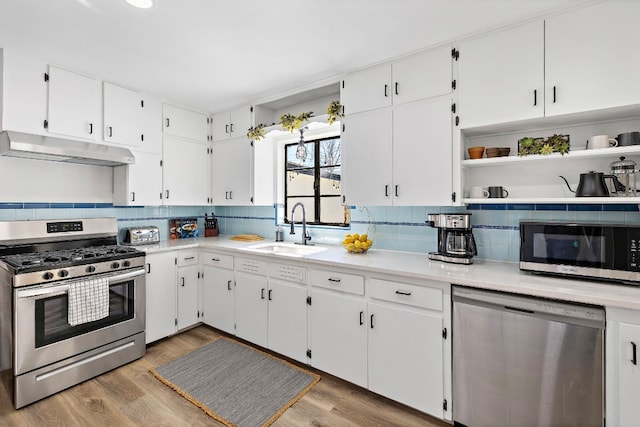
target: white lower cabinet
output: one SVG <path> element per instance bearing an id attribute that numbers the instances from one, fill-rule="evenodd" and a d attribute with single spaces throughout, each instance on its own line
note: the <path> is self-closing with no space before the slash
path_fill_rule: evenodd
<path id="1" fill-rule="evenodd" d="M 233 257 L 228 255 L 211 252 L 204 252 L 201 254 L 203 267 L 202 300 L 203 322 L 208 325 L 224 331 L 231 334 L 235 334 L 235 275 L 233 269 Z"/>
<path id="2" fill-rule="evenodd" d="M 410 309 L 400 308 L 385 304 L 368 302 L 369 324 L 368 361 L 368 377 L 370 390 L 440 418 L 443 418 L 443 366 L 442 335 L 443 321 L 441 316 L 423 313 Z"/>
<path id="3" fill-rule="evenodd" d="M 197 251 L 191 251 L 183 250 L 178 253 L 177 270 L 177 331 L 187 327 L 195 325 L 199 320 L 198 300 L 199 292 L 199 263 Z"/>
<path id="4" fill-rule="evenodd" d="M 266 275 L 267 263 L 259 260 L 236 258 L 235 312 L 236 324 L 235 334 L 239 337 L 266 348 L 268 347 L 268 326 L 267 322 L 268 304 L 268 281 Z"/>
<path id="5" fill-rule="evenodd" d="M 268 302 L 268 348 L 296 360 L 305 363 L 307 362 L 307 292 L 306 286 L 293 283 L 289 283 L 279 280 L 269 279 Z"/>
<path id="6" fill-rule="evenodd" d="M 147 269 L 147 273 L 145 278 L 146 308 L 146 344 L 173 334 L 176 332 L 176 263 L 177 251 L 168 251 L 149 254 L 146 255 Z"/>
<path id="7" fill-rule="evenodd" d="M 640 312 L 607 308 L 606 345 L 606 382 L 605 386 L 606 394 L 606 418 L 607 426 L 625 427 L 638 425 L 640 418 L 640 372 Z"/>
<path id="8" fill-rule="evenodd" d="M 312 351 L 311 366 L 346 380 L 362 387 L 367 387 L 367 339 L 366 304 L 363 297 L 348 295 L 341 292 L 312 288 L 310 292 L 312 304 L 310 308 L 310 322 L 311 326 L 310 345 Z"/>

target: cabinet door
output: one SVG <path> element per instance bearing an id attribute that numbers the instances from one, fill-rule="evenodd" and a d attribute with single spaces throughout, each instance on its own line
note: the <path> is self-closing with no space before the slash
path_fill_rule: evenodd
<path id="1" fill-rule="evenodd" d="M 198 286 L 199 282 L 198 265 L 191 265 L 177 268 L 177 291 L 178 322 L 177 324 L 178 330 L 194 325 L 198 322 Z"/>
<path id="2" fill-rule="evenodd" d="M 113 202 L 115 206 L 156 206 L 162 204 L 161 194 L 162 192 L 162 169 L 161 164 L 162 158 L 161 154 L 138 152 L 134 152 L 135 160 L 135 164 L 114 167 L 114 179 Z"/>
<path id="3" fill-rule="evenodd" d="M 251 205 L 252 192 L 251 185 L 253 176 L 252 165 L 252 161 L 253 149 L 250 141 L 245 138 L 238 138 L 225 142 L 213 143 L 212 164 L 211 172 L 212 176 L 211 186 L 214 205 Z"/>
<path id="4" fill-rule="evenodd" d="M 147 273 L 145 279 L 146 307 L 146 344 L 168 336 L 176 332 L 177 305 L 176 307 L 176 252 L 172 251 L 170 252 L 160 252 L 146 255 L 147 266 Z"/>
<path id="5" fill-rule="evenodd" d="M 451 48 L 447 47 L 408 57 L 392 63 L 393 91 L 393 104 L 397 105 L 422 99 L 448 94 L 452 92 L 452 65 Z"/>
<path id="6" fill-rule="evenodd" d="M 392 105 L 391 68 L 391 64 L 383 64 L 378 66 L 373 67 L 360 71 L 348 74 L 342 82 L 340 98 L 343 105 L 345 114 L 348 115 Z"/>
<path id="7" fill-rule="evenodd" d="M 142 144 L 142 109 L 141 96 L 138 92 L 105 82 L 103 82 L 103 90 L 104 140 L 108 142 L 113 142 L 126 145 L 134 148 L 139 148 Z"/>
<path id="8" fill-rule="evenodd" d="M 225 112 L 213 115 L 212 133 L 213 141 L 222 141 L 230 139 L 231 135 L 231 131 L 230 127 L 231 121 L 231 116 L 230 112 Z"/>
<path id="9" fill-rule="evenodd" d="M 370 390 L 440 418 L 443 418 L 443 356 L 442 317 L 376 303 L 368 303 L 369 322 L 368 362 L 369 386 Z"/>
<path id="10" fill-rule="evenodd" d="M 159 100 L 145 95 L 142 100 L 143 104 L 142 111 L 141 129 L 142 135 L 142 141 L 140 145 L 136 150 L 151 153 L 162 154 L 162 127 L 158 125 L 162 119 L 162 104 Z"/>
<path id="11" fill-rule="evenodd" d="M 540 117 L 544 116 L 544 33 L 544 23 L 540 21 L 531 23 L 466 42 L 460 45 L 458 73 L 458 87 L 460 126 L 464 128 Z"/>
<path id="12" fill-rule="evenodd" d="M 235 109 L 230 112 L 230 138 L 238 138 L 242 137 L 245 138 L 249 128 L 252 126 L 252 114 L 250 106 L 246 106 Z"/>
<path id="13" fill-rule="evenodd" d="M 267 311 L 267 299 L 268 289 L 266 277 L 236 273 L 235 307 L 236 317 L 236 335 L 253 343 L 266 348 L 268 344 Z"/>
<path id="14" fill-rule="evenodd" d="M 366 305 L 362 298 L 353 297 L 333 292 L 315 289 L 311 291 L 312 304 L 310 308 L 311 335 L 310 340 L 310 347 L 312 351 L 311 366 L 363 387 L 367 387 L 367 328 Z"/>
<path id="15" fill-rule="evenodd" d="M 619 426 L 629 426 L 636 425 L 640 417 L 640 395 L 637 390 L 640 390 L 640 367 L 638 364 L 638 347 L 640 344 L 640 326 L 623 323 L 620 323 L 619 328 L 618 366 L 619 372 L 618 378 L 619 384 Z M 634 355 L 634 347 L 637 354 Z"/>
<path id="16" fill-rule="evenodd" d="M 163 133 L 171 135 L 191 139 L 203 142 L 207 141 L 209 125 L 208 117 L 204 114 L 192 111 L 179 107 L 168 104 L 163 104 Z"/>
<path id="17" fill-rule="evenodd" d="M 452 141 L 451 100 L 449 95 L 395 107 L 393 113 L 393 204 L 405 206 L 435 206 L 451 204 L 452 182 Z M 418 132 L 415 124 L 421 123 Z"/>
<path id="18" fill-rule="evenodd" d="M 351 205 L 368 205 L 372 206 L 391 205 L 392 201 L 392 167 L 391 163 L 392 149 L 392 113 L 390 109 L 383 109 L 355 115 L 349 115 L 343 120 L 344 128 L 341 136 L 342 162 L 342 180 L 344 203 Z"/>
<path id="19" fill-rule="evenodd" d="M 209 184 L 208 165 L 210 160 L 208 155 L 206 146 L 193 141 L 164 136 L 163 141 L 163 196 L 165 205 L 207 205 L 209 194 Z"/>
<path id="20" fill-rule="evenodd" d="M 307 287 L 281 281 L 269 280 L 268 303 L 268 347 L 272 350 L 303 363 L 307 362 L 306 352 L 308 347 L 307 338 Z"/>
<path id="21" fill-rule="evenodd" d="M 203 293 L 202 309 L 204 313 L 204 322 L 208 325 L 235 335 L 235 330 L 234 326 L 235 322 L 234 316 L 235 310 L 235 292 L 234 271 L 208 266 L 203 266 Z"/>
<path id="22" fill-rule="evenodd" d="M 637 29 L 637 19 L 640 14 L 640 3 L 631 1 L 611 1 L 598 4 L 547 19 L 545 30 L 545 53 L 546 115 L 549 116 L 636 104 L 640 103 L 640 86 L 637 75 L 640 68 L 640 34 Z"/>
<path id="23" fill-rule="evenodd" d="M 48 131 L 52 133 L 94 140 L 98 131 L 97 122 L 99 95 L 98 84 L 95 78 L 49 65 Z"/>

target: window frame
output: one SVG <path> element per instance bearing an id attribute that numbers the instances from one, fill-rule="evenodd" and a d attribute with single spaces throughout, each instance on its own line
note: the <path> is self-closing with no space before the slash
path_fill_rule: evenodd
<path id="1" fill-rule="evenodd" d="M 304 195 L 289 195 L 287 174 L 293 169 L 287 169 L 287 148 L 298 145 L 299 141 L 286 143 L 283 145 L 284 157 L 284 190 L 283 194 L 284 202 L 284 223 L 290 224 L 291 220 L 289 218 L 291 206 L 289 204 L 289 199 L 294 198 L 301 199 L 305 198 L 314 200 L 314 221 L 307 221 L 307 225 L 343 228 L 350 228 L 350 214 L 347 212 L 348 206 L 343 206 L 345 213 L 345 222 L 321 222 L 322 211 L 321 206 L 321 200 L 328 198 L 341 198 L 342 194 L 330 194 L 322 195 L 320 186 L 321 170 L 327 166 L 320 165 L 320 147 L 322 141 L 331 140 L 338 140 L 342 143 L 340 134 L 332 136 L 324 136 L 304 141 L 305 145 L 313 144 L 314 163 L 313 166 L 299 168 L 302 169 L 313 169 L 314 180 L 313 185 L 314 194 L 312 196 Z M 340 162 L 331 166 L 336 166 L 342 168 L 341 157 Z M 298 225 L 302 221 L 293 221 Z"/>

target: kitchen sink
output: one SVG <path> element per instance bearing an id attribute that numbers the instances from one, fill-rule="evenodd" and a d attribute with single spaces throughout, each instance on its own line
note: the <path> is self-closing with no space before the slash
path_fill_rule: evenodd
<path id="1" fill-rule="evenodd" d="M 326 250 L 326 247 L 310 245 L 302 245 L 290 243 L 265 243 L 257 245 L 251 246 L 244 248 L 244 249 L 255 252 L 293 257 L 302 257 L 320 252 Z"/>

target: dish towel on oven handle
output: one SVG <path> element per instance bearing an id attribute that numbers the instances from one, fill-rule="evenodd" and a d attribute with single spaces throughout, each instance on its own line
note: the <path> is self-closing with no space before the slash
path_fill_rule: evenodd
<path id="1" fill-rule="evenodd" d="M 102 319 L 109 315 L 109 282 L 108 278 L 98 278 L 69 283 L 68 295 L 68 323 L 73 326 Z"/>

